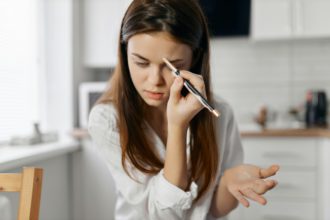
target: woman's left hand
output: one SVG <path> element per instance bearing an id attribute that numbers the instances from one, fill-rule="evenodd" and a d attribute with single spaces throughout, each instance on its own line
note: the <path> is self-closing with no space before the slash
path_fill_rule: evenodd
<path id="1" fill-rule="evenodd" d="M 226 170 L 223 177 L 228 191 L 243 205 L 246 207 L 249 207 L 249 202 L 247 198 L 255 201 L 263 205 L 267 204 L 267 200 L 261 195 L 272 189 L 277 185 L 277 180 L 265 179 L 276 174 L 279 169 L 279 165 L 273 165 L 265 169 L 252 165 L 243 164 Z"/>

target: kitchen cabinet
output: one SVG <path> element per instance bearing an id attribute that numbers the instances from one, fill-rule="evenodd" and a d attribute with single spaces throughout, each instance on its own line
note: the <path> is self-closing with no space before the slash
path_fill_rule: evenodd
<path id="1" fill-rule="evenodd" d="M 100 68 L 112 67 L 116 64 L 117 58 L 117 50 L 121 20 L 131 0 L 122 0 L 118 1 L 108 0 L 85 0 L 84 3 L 83 15 L 84 25 L 83 27 L 84 31 L 84 65 L 88 67 L 102 67 Z"/>
<path id="2" fill-rule="evenodd" d="M 75 153 L 79 152 L 80 146 L 78 142 L 71 140 L 62 140 L 57 142 L 33 145 L 34 146 L 1 146 L 0 151 L 0 172 L 7 173 L 14 173 L 21 172 L 24 166 L 40 167 L 44 169 L 42 184 L 40 210 L 39 215 L 39 219 L 52 220 L 72 220 L 72 191 L 73 187 L 72 170 L 72 166 L 71 159 Z M 0 211 L 5 210 L 9 215 L 10 219 L 17 219 L 17 213 L 19 202 L 19 198 L 17 193 L 1 193 L 1 196 L 7 197 L 9 203 L 4 203 L 0 204 Z M 8 219 L 3 216 L 3 213 L 0 213 L 0 220 Z"/>
<path id="3" fill-rule="evenodd" d="M 251 37 L 256 40 L 277 39 L 289 39 L 323 37 L 330 37 L 330 27 L 329 23 L 330 19 L 330 0 L 252 0 L 251 27 Z"/>
<path id="4" fill-rule="evenodd" d="M 245 155 L 245 163 L 255 164 L 262 167 L 266 167 L 272 164 L 279 164 L 281 168 L 276 177 L 279 183 L 277 187 L 265 195 L 268 201 L 266 206 L 260 205 L 252 201 L 250 207 L 246 208 L 240 205 L 229 217 L 229 220 L 248 220 L 252 219 L 257 220 L 281 220 L 285 219 L 308 220 L 312 219 L 325 220 L 330 219 L 329 211 L 325 210 L 329 205 L 330 190 L 328 188 L 330 181 L 330 173 L 328 172 L 330 165 L 327 158 L 330 154 L 330 138 L 320 137 L 245 137 L 242 139 Z"/>
<path id="5" fill-rule="evenodd" d="M 86 138 L 81 141 L 81 151 L 75 153 L 72 158 L 73 168 L 73 203 L 74 204 L 73 211 L 73 220 L 109 220 L 114 219 L 114 214 L 116 198 L 115 184 L 104 159 L 93 145 L 91 138 Z"/>

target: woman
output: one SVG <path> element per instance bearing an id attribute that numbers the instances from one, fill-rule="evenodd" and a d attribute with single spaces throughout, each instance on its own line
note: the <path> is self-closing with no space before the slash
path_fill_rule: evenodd
<path id="1" fill-rule="evenodd" d="M 266 201 L 262 195 L 276 185 L 276 180 L 263 180 L 275 174 L 279 168 L 275 165 L 265 169 L 250 165 L 241 165 L 243 154 L 239 135 L 232 110 L 222 99 L 213 100 L 210 84 L 209 49 L 209 37 L 205 19 L 196 1 L 190 0 L 134 0 L 128 8 L 122 21 L 118 54 L 118 62 L 113 76 L 109 82 L 109 88 L 90 112 L 89 131 L 96 146 L 105 157 L 112 175 L 116 183 L 117 199 L 115 214 L 115 219 L 209 219 L 226 215 L 237 206 L 239 200 L 244 206 L 249 206 L 248 198 L 265 205 Z M 183 88 L 183 78 L 189 80 L 221 113 L 220 118 L 216 118 L 201 105 L 196 98 Z M 180 70 L 180 77 L 174 77 L 162 59 L 167 59 Z"/>

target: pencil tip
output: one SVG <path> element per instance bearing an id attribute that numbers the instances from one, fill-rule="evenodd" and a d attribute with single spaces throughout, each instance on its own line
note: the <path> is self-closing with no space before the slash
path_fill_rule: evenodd
<path id="1" fill-rule="evenodd" d="M 220 115 L 220 113 L 216 110 L 215 109 L 211 112 L 217 117 L 221 116 Z"/>

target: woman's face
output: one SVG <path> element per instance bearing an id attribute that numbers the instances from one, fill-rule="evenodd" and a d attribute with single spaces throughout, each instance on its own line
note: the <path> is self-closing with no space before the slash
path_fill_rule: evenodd
<path id="1" fill-rule="evenodd" d="M 132 36 L 128 41 L 127 52 L 128 64 L 131 78 L 137 91 L 144 101 L 150 106 L 160 108 L 165 108 L 170 94 L 170 88 L 175 78 L 162 59 L 162 58 L 166 58 L 178 69 L 189 70 L 192 62 L 192 49 L 187 45 L 174 40 L 167 32 L 154 32 L 152 33 L 143 33 Z"/>

